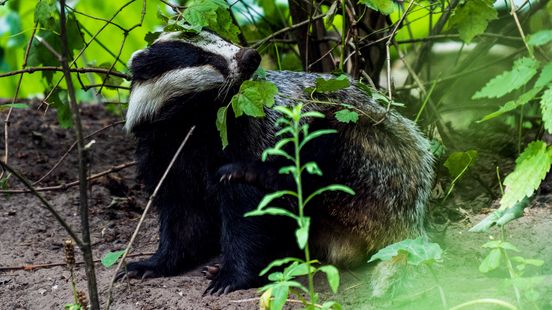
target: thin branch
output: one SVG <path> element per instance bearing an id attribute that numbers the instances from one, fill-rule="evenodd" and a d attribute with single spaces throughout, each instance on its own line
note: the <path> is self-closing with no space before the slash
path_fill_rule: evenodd
<path id="1" fill-rule="evenodd" d="M 280 35 L 287 32 L 294 30 L 307 24 L 313 21 L 326 17 L 326 16 L 325 12 L 324 14 L 320 14 L 311 18 L 312 19 L 305 20 L 303 21 L 288 27 L 281 29 L 266 37 L 265 38 L 258 41 L 251 46 L 252 48 L 256 48 L 263 44 Z"/>
<path id="2" fill-rule="evenodd" d="M 40 269 L 46 269 L 54 267 L 65 266 L 68 264 L 65 262 L 60 262 L 58 263 L 33 264 L 28 264 L 20 266 L 16 266 L 0 267 L 0 272 L 13 271 L 21 270 L 28 271 L 32 271 Z M 143 253 L 128 254 L 128 257 L 133 257 L 148 256 L 154 254 L 153 252 L 145 252 Z M 84 264 L 83 260 L 75 263 L 76 266 Z M 101 259 L 95 259 L 94 262 L 95 263 L 101 262 Z"/>
<path id="3" fill-rule="evenodd" d="M 51 174 L 63 161 L 68 155 L 75 147 L 77 145 L 77 141 L 76 140 L 62 156 L 54 165 L 49 171 L 36 181 L 32 184 L 34 185 L 38 184 Z M 125 123 L 125 121 L 119 121 L 114 123 L 113 123 L 103 127 L 95 131 L 88 135 L 84 138 L 86 140 L 105 130 L 117 125 Z"/>
<path id="4" fill-rule="evenodd" d="M 439 40 L 452 39 L 456 39 L 460 38 L 458 34 L 440 34 L 436 35 L 432 35 L 425 37 L 419 38 L 415 38 L 403 40 L 397 40 L 396 42 L 399 44 L 405 44 L 422 42 Z M 503 35 L 494 33 L 483 33 L 476 36 L 476 37 L 488 37 L 502 39 L 507 40 L 518 41 L 522 39 L 518 37 Z"/>
<path id="5" fill-rule="evenodd" d="M 374 124 L 374 126 L 378 125 L 384 121 L 391 107 L 391 103 L 393 102 L 392 88 L 391 75 L 391 67 L 390 46 L 396 33 L 403 22 L 415 1 L 410 1 L 410 2 L 406 9 L 399 20 L 396 24 L 388 38 L 385 45 L 386 49 L 387 76 L 388 90 L 388 94 L 389 100 L 387 104 L 386 111 L 382 118 Z"/>
<path id="6" fill-rule="evenodd" d="M 73 126 L 77 140 L 78 154 L 79 186 L 79 193 L 80 217 L 82 241 L 81 251 L 85 262 L 85 267 L 90 305 L 92 310 L 99 310 L 100 306 L 97 289 L 97 285 L 96 276 L 94 268 L 93 255 L 91 245 L 89 221 L 88 217 L 89 215 L 87 176 L 88 155 L 84 143 L 83 131 L 80 114 L 80 110 L 77 102 L 74 85 L 71 76 L 71 70 L 68 61 L 70 54 L 67 36 L 65 6 L 65 0 L 59 0 L 60 6 L 60 28 L 61 50 L 61 56 L 60 61 L 65 79 L 73 122 Z"/>
<path id="7" fill-rule="evenodd" d="M 32 193 L 41 201 L 44 206 L 55 218 L 66 231 L 79 247 L 83 247 L 83 243 L 73 230 L 61 216 L 45 198 L 39 193 L 35 189 L 32 185 L 27 179 L 5 162 L 0 161 L 0 165 L 7 171 L 14 175 L 18 179 L 28 188 L 30 193 Z"/>
<path id="8" fill-rule="evenodd" d="M 46 71 L 52 71 L 63 72 L 63 68 L 54 66 L 45 66 L 41 67 L 33 67 L 12 71 L 0 74 L 0 78 L 10 76 L 27 73 L 31 74 L 35 72 Z M 88 67 L 83 68 L 71 68 L 69 72 L 88 73 L 92 73 L 109 74 L 126 79 L 127 80 L 131 80 L 130 75 L 115 71 L 109 71 L 108 69 L 102 68 Z"/>
<path id="9" fill-rule="evenodd" d="M 510 2 L 511 9 L 510 13 L 513 17 L 515 21 L 515 23 L 522 39 L 526 47 L 531 58 L 535 58 L 534 57 L 533 51 L 528 44 L 522 27 L 517 14 L 515 4 L 513 0 L 508 1 Z"/>
<path id="10" fill-rule="evenodd" d="M 101 177 L 108 174 L 119 171 L 128 167 L 134 166 L 136 164 L 135 160 L 130 162 L 124 163 L 110 168 L 99 173 L 93 174 L 86 178 L 87 181 L 93 180 Z M 80 185 L 80 180 L 76 180 L 71 182 L 64 184 L 53 186 L 44 187 L 40 187 L 34 188 L 34 191 L 38 192 L 66 190 L 71 187 L 75 186 Z M 14 194 L 27 193 L 34 192 L 30 190 L 20 189 L 13 189 L 11 190 L 0 190 L 0 193 Z"/>
<path id="11" fill-rule="evenodd" d="M 180 153 L 192 134 L 196 126 L 192 126 L 177 150 L 174 155 L 162 176 L 149 199 L 137 226 L 129 241 L 127 246 L 115 270 L 108 289 L 106 305 L 105 309 L 109 310 L 110 305 L 112 300 L 112 292 L 113 288 L 117 275 L 123 264 L 136 238 L 144 220 L 153 202 L 156 197 L 159 190 L 163 184 L 169 172 L 173 166 Z"/>

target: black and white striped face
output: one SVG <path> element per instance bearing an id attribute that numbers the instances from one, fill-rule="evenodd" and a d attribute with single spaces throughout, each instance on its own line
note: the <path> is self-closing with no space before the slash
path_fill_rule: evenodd
<path id="1" fill-rule="evenodd" d="M 129 61 L 129 67 L 132 73 L 132 87 L 127 114 L 126 129 L 130 130 L 140 121 L 153 118 L 156 113 L 168 101 L 173 98 L 190 94 L 212 90 L 219 92 L 250 78 L 259 65 L 261 56 L 253 49 L 239 47 L 210 32 L 203 31 L 198 34 L 193 34 L 177 32 L 164 33 L 148 48 L 135 52 Z"/>

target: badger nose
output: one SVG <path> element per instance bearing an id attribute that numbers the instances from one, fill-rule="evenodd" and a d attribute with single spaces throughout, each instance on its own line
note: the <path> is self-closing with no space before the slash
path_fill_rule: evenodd
<path id="1" fill-rule="evenodd" d="M 241 74 L 245 76 L 246 74 L 248 77 L 253 74 L 260 64 L 261 58 L 259 54 L 255 49 L 244 47 L 238 52 L 236 56 L 239 66 Z"/>

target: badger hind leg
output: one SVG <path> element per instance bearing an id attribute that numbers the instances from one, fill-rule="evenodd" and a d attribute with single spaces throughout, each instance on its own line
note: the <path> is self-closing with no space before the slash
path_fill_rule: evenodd
<path id="1" fill-rule="evenodd" d="M 257 188 L 247 184 L 238 184 L 230 183 L 218 185 L 218 193 L 220 212 L 222 223 L 221 243 L 222 249 L 222 261 L 212 280 L 204 293 L 219 295 L 242 289 L 257 287 L 265 283 L 266 279 L 259 276 L 260 271 L 275 259 L 284 257 L 292 252 L 295 245 L 293 231 L 294 223 L 292 219 L 274 216 L 265 216 L 243 217 L 246 212 L 254 210 L 264 193 Z"/>

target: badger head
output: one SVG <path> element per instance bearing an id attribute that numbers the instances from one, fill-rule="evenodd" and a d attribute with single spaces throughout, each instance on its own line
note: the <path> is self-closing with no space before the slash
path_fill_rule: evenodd
<path id="1" fill-rule="evenodd" d="M 132 74 L 132 86 L 130 95 L 125 128 L 129 131 L 137 124 L 143 121 L 153 119 L 157 112 L 171 99 L 201 92 L 210 91 L 224 97 L 229 89 L 250 78 L 259 65 L 261 56 L 253 49 L 239 47 L 208 31 L 203 31 L 198 34 L 193 34 L 178 32 L 164 33 L 148 48 L 135 52 L 129 61 L 129 67 Z"/>

